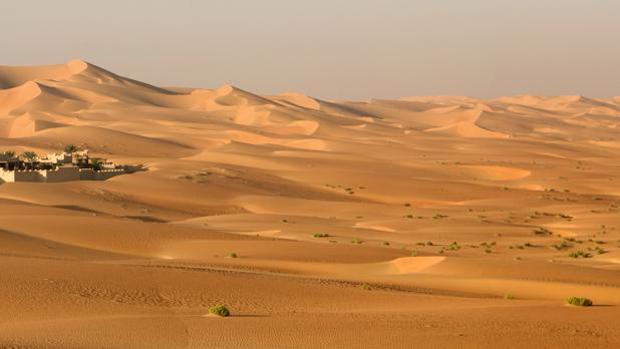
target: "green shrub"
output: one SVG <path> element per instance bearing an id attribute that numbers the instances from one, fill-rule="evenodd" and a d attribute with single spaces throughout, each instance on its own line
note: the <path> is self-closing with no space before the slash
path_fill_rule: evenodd
<path id="1" fill-rule="evenodd" d="M 556 250 L 562 250 L 574 246 L 566 241 L 562 241 L 560 244 L 552 245 Z"/>
<path id="2" fill-rule="evenodd" d="M 364 282 L 361 286 L 360 284 L 360 288 L 363 290 L 364 290 L 368 291 L 371 290 L 371 286 L 369 284 L 365 283 Z"/>
<path id="3" fill-rule="evenodd" d="M 549 230 L 543 227 L 540 227 L 536 229 L 535 228 L 534 233 L 536 235 L 552 235 L 552 232 Z"/>
<path id="4" fill-rule="evenodd" d="M 504 295 L 504 299 L 509 300 L 514 300 L 515 298 L 516 297 L 512 294 L 508 293 Z"/>
<path id="5" fill-rule="evenodd" d="M 591 258 L 592 256 L 592 254 L 590 253 L 579 250 L 580 251 L 570 252 L 568 256 L 572 258 Z"/>
<path id="6" fill-rule="evenodd" d="M 608 252 L 607 250 L 606 252 L 606 250 L 602 248 L 597 246 L 594 250 L 600 255 L 600 254 L 604 254 Z"/>
<path id="7" fill-rule="evenodd" d="M 588 307 L 593 305 L 593 301 L 589 299 L 584 297 L 577 297 L 573 296 L 566 299 L 567 303 L 572 305 L 579 306 Z"/>
<path id="8" fill-rule="evenodd" d="M 209 313 L 212 314 L 222 317 L 228 317 L 230 314 L 230 312 L 225 306 L 221 305 L 216 305 L 218 306 L 214 306 L 209 309 Z"/>
<path id="9" fill-rule="evenodd" d="M 489 248 L 493 248 L 496 244 L 496 242 L 494 241 L 490 243 L 486 242 L 479 243 L 481 244 L 479 245 L 485 247 Z"/>
<path id="10" fill-rule="evenodd" d="M 355 238 L 351 240 L 351 243 L 356 244 L 361 244 L 362 242 L 363 241 L 358 238 Z"/>
<path id="11" fill-rule="evenodd" d="M 227 255 L 231 258 L 237 258 L 238 256 L 236 253 L 232 252 Z"/>
<path id="12" fill-rule="evenodd" d="M 446 249 L 447 250 L 455 251 L 460 249 L 461 248 L 460 245 L 456 242 L 454 242 L 449 245 L 448 246 Z"/>

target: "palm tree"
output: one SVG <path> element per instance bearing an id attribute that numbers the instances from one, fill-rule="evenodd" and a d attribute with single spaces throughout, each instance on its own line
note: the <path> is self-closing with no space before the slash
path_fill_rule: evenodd
<path id="1" fill-rule="evenodd" d="M 15 157 L 15 153 L 16 152 L 8 150 L 10 151 L 5 151 L 1 153 L 0 154 L 0 159 L 4 161 L 8 161 L 14 158 Z"/>
<path id="2" fill-rule="evenodd" d="M 34 162 L 37 158 L 38 157 L 36 153 L 31 151 L 27 151 L 23 153 L 22 152 L 21 157 L 26 160 L 26 162 L 30 164 L 30 168 L 31 170 L 34 166 L 33 165 Z"/>
<path id="3" fill-rule="evenodd" d="M 94 170 L 96 171 L 100 171 L 102 168 L 102 166 L 105 161 L 104 159 L 100 158 L 91 158 L 90 161 Z"/>
<path id="4" fill-rule="evenodd" d="M 64 152 L 68 154 L 71 154 L 77 151 L 78 149 L 75 145 L 71 144 L 67 144 L 64 149 Z"/>

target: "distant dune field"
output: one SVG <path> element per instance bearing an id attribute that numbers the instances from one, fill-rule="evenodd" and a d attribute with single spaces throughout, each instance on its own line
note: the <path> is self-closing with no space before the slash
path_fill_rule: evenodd
<path id="1" fill-rule="evenodd" d="M 123 77 L 86 62 L 77 60 L 61 65 L 34 67 L 0 67 L 0 150 L 53 152 L 71 143 L 117 163 L 143 166 L 144 170 L 103 181 L 0 184 L 0 348 L 323 348 L 619 348 L 620 341 L 620 98 L 516 96 L 485 100 L 457 96 L 409 97 L 396 100 L 326 101 L 295 93 L 264 97 L 229 85 L 213 89 L 164 88 Z M 595 305 L 587 308 L 565 305 L 569 296 L 589 297 Z M 216 304 L 226 304 L 232 316 L 225 318 L 204 315 Z"/>

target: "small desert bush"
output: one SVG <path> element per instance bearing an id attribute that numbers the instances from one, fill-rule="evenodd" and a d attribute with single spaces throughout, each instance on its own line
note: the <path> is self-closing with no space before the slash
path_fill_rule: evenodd
<path id="1" fill-rule="evenodd" d="M 534 233 L 536 235 L 552 235 L 552 232 L 549 230 L 543 227 L 540 227 L 536 229 L 535 228 Z"/>
<path id="2" fill-rule="evenodd" d="M 361 286 L 360 284 L 360 288 L 363 290 L 364 290 L 368 291 L 371 290 L 371 286 L 369 284 L 365 283 L 364 282 Z"/>
<path id="3" fill-rule="evenodd" d="M 313 234 L 313 237 L 316 238 L 325 238 L 330 237 L 330 235 L 326 233 L 317 233 Z"/>
<path id="4" fill-rule="evenodd" d="M 508 293 L 504 295 L 504 299 L 509 300 L 514 300 L 515 298 L 516 297 L 512 294 Z"/>
<path id="5" fill-rule="evenodd" d="M 572 258 L 591 258 L 592 256 L 592 254 L 590 253 L 579 250 L 579 251 L 570 252 L 568 256 Z"/>
<path id="6" fill-rule="evenodd" d="M 355 238 L 351 240 L 351 243 L 356 244 L 361 244 L 362 242 L 362 240 L 358 238 Z"/>
<path id="7" fill-rule="evenodd" d="M 239 256 L 234 252 L 230 252 L 228 256 L 231 258 L 236 258 Z"/>
<path id="8" fill-rule="evenodd" d="M 597 246 L 594 250 L 600 255 L 600 254 L 604 254 L 608 252 L 606 250 L 602 248 Z"/>
<path id="9" fill-rule="evenodd" d="M 559 244 L 556 244 L 551 246 L 557 250 L 561 250 L 569 248 L 573 246 L 573 245 L 569 243 L 567 241 L 563 241 Z"/>
<path id="10" fill-rule="evenodd" d="M 216 305 L 218 306 L 214 306 L 209 309 L 209 313 L 212 314 L 223 317 L 228 317 L 230 314 L 230 312 L 225 306 L 221 305 Z"/>
<path id="11" fill-rule="evenodd" d="M 492 247 L 496 246 L 496 242 L 494 241 L 492 242 L 484 242 L 480 243 L 480 247 L 481 246 L 489 248 L 494 248 Z"/>
<path id="12" fill-rule="evenodd" d="M 450 244 L 446 249 L 448 250 L 455 251 L 460 249 L 461 248 L 459 244 L 456 242 L 454 242 Z"/>
<path id="13" fill-rule="evenodd" d="M 592 300 L 589 299 L 584 297 L 577 297 L 574 296 L 570 297 L 566 300 L 568 304 L 574 305 L 577 306 L 581 306 L 585 307 L 592 306 L 593 304 Z"/>

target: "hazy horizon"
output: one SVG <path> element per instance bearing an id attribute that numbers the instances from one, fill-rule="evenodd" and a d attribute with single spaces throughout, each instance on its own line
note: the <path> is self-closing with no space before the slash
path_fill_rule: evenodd
<path id="1" fill-rule="evenodd" d="M 463 95 L 484 98 L 519 94 L 609 96 L 620 96 L 620 70 L 617 62 L 620 55 L 620 24 L 616 17 L 620 9 L 620 2 L 546 1 L 443 1 L 430 4 L 422 1 L 342 1 L 335 5 L 325 0 L 302 3 L 273 0 L 259 2 L 232 2 L 151 1 L 147 4 L 110 1 L 94 5 L 74 0 L 52 2 L 28 0 L 4 4 L 0 30 L 10 34 L 0 37 L 4 54 L 0 65 L 33 65 L 63 63 L 72 59 L 82 59 L 122 75 L 161 86 L 214 87 L 229 83 L 251 91 L 267 94 L 294 91 L 322 98 L 343 99 L 393 98 L 418 95 Z"/>

